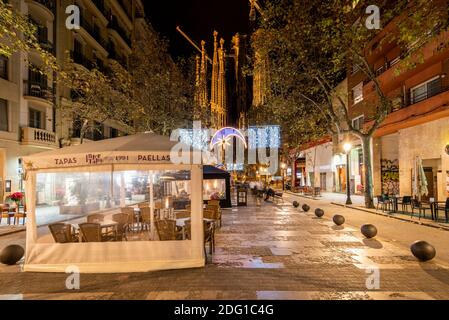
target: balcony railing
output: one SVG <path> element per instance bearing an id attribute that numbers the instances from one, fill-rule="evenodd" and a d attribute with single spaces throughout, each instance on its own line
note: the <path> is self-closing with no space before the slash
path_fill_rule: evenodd
<path id="1" fill-rule="evenodd" d="M 426 92 L 424 92 L 420 94 L 412 96 L 412 94 L 410 94 L 408 101 L 407 100 L 409 106 L 410 105 L 418 103 L 431 98 L 439 94 L 444 92 L 449 91 L 449 86 L 445 85 L 439 84 L 437 85 L 427 89 Z"/>
<path id="2" fill-rule="evenodd" d="M 98 28 L 97 30 L 89 21 L 87 21 L 82 15 L 80 20 L 81 24 L 81 27 L 87 31 L 102 47 L 106 49 L 108 45 L 108 42 L 103 38 L 99 32 Z"/>
<path id="3" fill-rule="evenodd" d="M 58 144 L 57 137 L 55 133 L 46 130 L 35 128 L 27 127 L 23 127 L 21 133 L 21 140 L 22 144 L 33 145 L 37 145 L 51 147 L 57 148 Z"/>
<path id="4" fill-rule="evenodd" d="M 392 98 L 393 104 L 393 111 L 396 111 L 424 101 L 445 92 L 449 91 L 449 85 L 444 85 L 441 83 L 438 85 L 433 87 L 429 90 L 418 95 L 413 96 L 410 91 L 406 96 L 400 95 L 393 99 Z"/>
<path id="5" fill-rule="evenodd" d="M 52 102 L 53 100 L 54 95 L 53 88 L 49 86 L 44 82 L 32 81 L 24 80 L 24 96 L 29 96 L 44 99 L 49 101 Z"/>

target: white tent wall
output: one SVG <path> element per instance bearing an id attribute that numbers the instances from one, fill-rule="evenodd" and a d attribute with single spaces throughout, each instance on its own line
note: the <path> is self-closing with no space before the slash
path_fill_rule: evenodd
<path id="1" fill-rule="evenodd" d="M 118 164 L 111 166 L 102 165 L 89 167 L 80 167 L 49 169 L 31 169 L 26 172 L 26 198 L 29 215 L 27 223 L 27 232 L 26 253 L 24 271 L 35 272 L 65 272 L 68 267 L 77 267 L 81 273 L 97 273 L 142 272 L 157 270 L 202 267 L 205 263 L 203 237 L 203 213 L 202 184 L 203 174 L 201 165 L 175 165 L 171 163 L 150 165 L 144 164 Z M 83 243 L 69 243 L 65 244 L 49 243 L 38 243 L 37 238 L 36 209 L 36 179 L 38 173 L 73 172 L 124 171 L 127 170 L 189 170 L 191 174 L 191 223 L 192 233 L 191 240 L 177 241 L 147 241 Z"/>

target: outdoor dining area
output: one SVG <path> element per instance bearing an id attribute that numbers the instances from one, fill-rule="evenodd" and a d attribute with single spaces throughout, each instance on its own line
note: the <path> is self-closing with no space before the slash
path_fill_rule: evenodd
<path id="1" fill-rule="evenodd" d="M 437 201 L 433 198 L 429 198 L 428 200 L 420 200 L 416 197 L 406 196 L 386 195 L 376 196 L 377 202 L 376 210 L 382 210 L 383 212 L 398 213 L 409 215 L 413 218 L 417 215 L 418 219 L 430 219 L 436 222 L 442 222 L 449 223 L 449 198 L 444 201 Z"/>
<path id="2" fill-rule="evenodd" d="M 81 273 L 142 272 L 156 270 L 203 267 L 207 260 L 206 245 L 213 254 L 215 232 L 221 225 L 221 209 L 219 199 L 203 202 L 203 164 L 192 164 L 192 159 L 197 151 L 176 141 L 150 132 L 101 141 L 88 143 L 24 157 L 27 216 L 27 238 L 24 271 L 37 272 L 64 272 L 68 266 L 77 266 Z M 38 228 L 37 221 L 45 216 L 52 216 L 52 223 Z M 177 157 L 186 161 L 171 161 Z"/>
<path id="3" fill-rule="evenodd" d="M 13 204 L 5 203 L 0 205 L 0 226 L 5 225 L 12 226 L 10 225 L 19 226 L 24 226 L 26 222 L 27 212 L 26 205 L 18 204 Z"/>
<path id="4" fill-rule="evenodd" d="M 421 218 L 430 219 L 435 222 L 440 222 L 449 223 L 449 197 L 444 201 L 440 201 L 429 194 L 429 190 L 427 178 L 423 166 L 423 161 L 420 157 L 416 157 L 413 162 L 413 166 L 411 178 L 412 189 L 411 187 L 412 195 L 407 195 L 383 194 L 376 197 L 377 203 L 376 210 L 382 210 L 383 212 L 398 213 L 408 215 L 412 218 L 417 216 L 420 221 Z"/>
<path id="5" fill-rule="evenodd" d="M 67 222 L 61 222 L 50 224 L 48 228 L 55 243 L 64 244 L 78 242 L 141 241 L 164 241 L 191 240 L 191 205 L 187 204 L 184 209 L 175 210 L 171 201 L 167 201 L 167 208 L 161 199 L 155 202 L 154 210 L 151 211 L 150 202 L 142 202 L 134 206 L 129 206 L 103 213 L 92 213 L 83 218 Z M 215 230 L 221 227 L 221 208 L 218 200 L 209 200 L 203 207 L 204 244 L 209 246 L 209 253 L 213 254 L 215 239 Z M 153 212 L 153 220 L 150 218 Z"/>

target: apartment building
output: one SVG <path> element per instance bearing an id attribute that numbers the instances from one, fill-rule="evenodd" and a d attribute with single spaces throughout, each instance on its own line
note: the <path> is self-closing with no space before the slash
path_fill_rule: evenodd
<path id="1" fill-rule="evenodd" d="M 55 131 L 54 123 L 55 113 L 55 96 L 52 76 L 45 76 L 35 71 L 33 66 L 37 68 L 41 65 L 40 56 L 34 51 L 25 53 L 15 53 L 8 59 L 0 56 L 0 200 L 10 193 L 21 189 L 22 173 L 22 166 L 19 157 L 51 149 L 57 148 L 59 144 Z M 10 2 L 16 10 L 30 18 L 38 26 L 37 37 L 43 48 L 54 52 L 55 35 L 54 28 L 56 13 L 56 1 L 22 1 L 16 0 Z"/>
<path id="2" fill-rule="evenodd" d="M 442 201 L 449 197 L 449 115 L 449 81 L 447 77 L 449 70 L 449 50 L 446 45 L 449 34 L 431 30 L 426 34 L 431 40 L 424 46 L 417 49 L 421 61 L 412 68 L 398 70 L 400 63 L 408 50 L 416 49 L 412 46 L 403 50 L 394 43 L 388 43 L 378 46 L 379 42 L 387 32 L 393 32 L 395 20 L 392 20 L 368 45 L 372 53 L 367 57 L 369 62 L 373 66 L 383 90 L 393 102 L 393 110 L 375 133 L 373 156 L 374 194 L 386 193 L 390 194 L 413 195 L 413 170 L 416 157 L 422 158 L 428 185 L 429 193 L 427 197 Z M 348 92 L 350 99 L 349 110 L 355 124 L 362 126 L 370 123 L 374 112 L 372 103 L 376 98 L 373 83 L 366 80 L 355 67 L 354 72 L 348 76 Z"/>
<path id="3" fill-rule="evenodd" d="M 35 52 L 14 53 L 8 60 L 0 56 L 0 201 L 13 192 L 22 190 L 22 164 L 19 159 L 20 157 L 67 145 L 79 143 L 79 130 L 76 119 L 63 119 L 57 111 L 59 104 L 73 103 L 69 89 L 54 85 L 53 75 L 46 76 L 34 71 L 41 63 L 39 55 Z M 134 27 L 139 23 L 145 23 L 144 8 L 140 0 L 21 0 L 11 0 L 10 2 L 17 11 L 28 16 L 38 26 L 37 37 L 42 47 L 55 54 L 60 63 L 70 55 L 76 64 L 89 69 L 96 67 L 102 70 L 113 60 L 118 61 L 124 68 L 128 68 L 128 58 L 130 54 Z M 86 140 L 98 140 L 118 136 L 127 132 L 116 123 L 106 122 L 98 125 L 98 130 L 92 130 Z M 68 30 L 65 25 L 66 17 L 66 7 L 73 4 L 79 5 L 81 13 L 81 29 Z"/>
<path id="4" fill-rule="evenodd" d="M 132 40 L 137 23 L 145 23 L 144 7 L 140 0 L 76 0 L 60 0 L 57 10 L 56 29 L 56 54 L 58 61 L 62 63 L 65 59 L 70 58 L 81 67 L 89 69 L 97 68 L 101 71 L 105 70 L 112 60 L 117 61 L 123 68 L 128 69 L 129 65 L 129 57 L 132 51 Z M 66 119 L 58 115 L 56 126 L 56 132 L 61 140 L 62 145 L 69 145 L 78 144 L 80 140 L 80 124 L 78 119 Z M 91 124 L 95 129 L 88 132 L 86 137 L 87 141 L 92 140 L 96 141 L 106 138 L 111 138 L 126 134 L 126 129 L 110 120 L 103 123 L 95 123 Z M 80 29 L 70 30 L 65 27 L 67 15 L 65 13 L 66 7 L 74 3 L 80 8 L 81 20 Z M 64 105 L 74 103 L 69 89 L 58 87 L 56 92 L 58 99 L 56 103 Z"/>

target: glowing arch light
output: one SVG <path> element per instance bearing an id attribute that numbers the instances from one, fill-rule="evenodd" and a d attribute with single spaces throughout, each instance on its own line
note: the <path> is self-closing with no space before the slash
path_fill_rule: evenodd
<path id="1" fill-rule="evenodd" d="M 230 127 L 224 127 L 216 132 L 212 138 L 210 143 L 210 147 L 211 151 L 217 144 L 229 144 L 229 140 L 233 137 L 237 137 L 236 138 L 241 140 L 246 148 L 247 148 L 247 144 L 245 138 L 245 137 L 242 133 L 242 132 L 237 129 Z"/>

